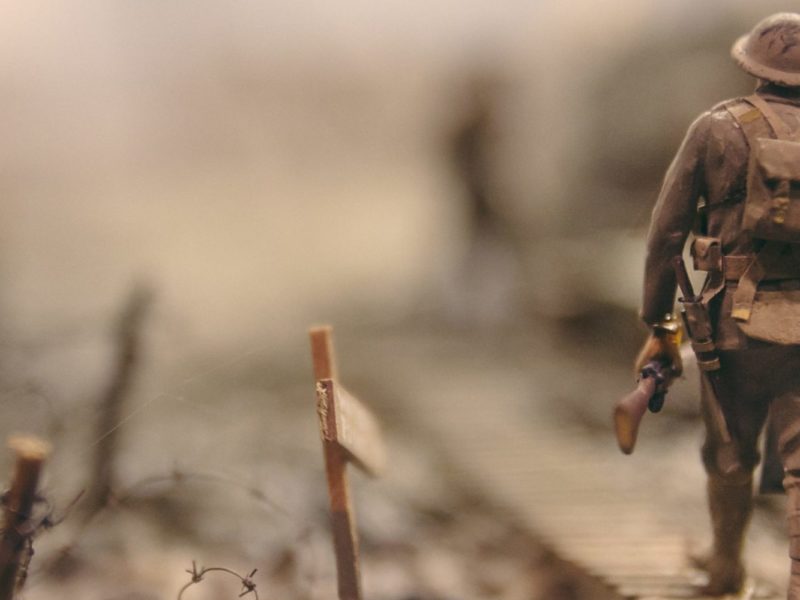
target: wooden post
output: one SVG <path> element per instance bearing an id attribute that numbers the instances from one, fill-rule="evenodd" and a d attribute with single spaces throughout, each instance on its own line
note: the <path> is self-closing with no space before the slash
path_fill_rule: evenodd
<path id="1" fill-rule="evenodd" d="M 340 600 L 361 600 L 360 574 L 358 556 L 358 539 L 346 467 L 347 459 L 343 450 L 327 432 L 335 430 L 335 411 L 332 404 L 332 394 L 328 395 L 327 390 L 320 380 L 332 380 L 337 376 L 335 358 L 332 341 L 332 329 L 329 325 L 310 329 L 310 335 L 314 375 L 317 382 L 317 409 L 322 435 L 322 440 L 330 503 L 331 522 L 337 570 L 338 592 Z"/>
<path id="2" fill-rule="evenodd" d="M 316 381 L 324 379 L 337 379 L 338 375 L 332 339 L 332 326 L 320 326 L 309 329 L 314 375 Z"/>
<path id="3" fill-rule="evenodd" d="M 111 379 L 99 403 L 99 419 L 96 425 L 96 445 L 92 463 L 91 475 L 83 508 L 83 517 L 87 521 L 107 505 L 116 484 L 116 466 L 121 429 L 117 427 L 123 413 L 125 401 L 131 390 L 136 370 L 140 361 L 142 341 L 142 328 L 153 299 L 153 294 L 150 289 L 142 284 L 137 284 L 132 290 L 118 319 L 115 332 L 116 362 Z"/>
<path id="4" fill-rule="evenodd" d="M 9 447 L 16 453 L 16 463 L 10 490 L 7 495 L 4 512 L 4 523 L 2 535 L 0 539 L 0 600 L 12 600 L 16 589 L 20 563 L 26 540 L 33 532 L 27 530 L 36 497 L 36 492 L 42 467 L 49 452 L 49 444 L 37 438 L 26 436 L 20 436 L 9 439 Z"/>
<path id="5" fill-rule="evenodd" d="M 311 328 L 310 334 L 317 398 L 317 410 L 323 446 L 330 502 L 333 536 L 337 568 L 339 600 L 361 600 L 361 592 L 359 568 L 358 539 L 347 474 L 347 464 L 351 462 L 373 478 L 381 473 L 386 463 L 386 454 L 378 422 L 369 410 L 338 383 L 331 328 L 327 326 Z"/>
<path id="6" fill-rule="evenodd" d="M 359 555 L 359 543 L 347 472 L 347 458 L 341 447 L 332 439 L 323 439 L 323 445 L 330 503 L 331 521 L 337 569 L 338 590 L 340 600 L 361 600 Z M 327 416 L 323 416 L 323 408 L 320 412 L 320 419 L 327 418 L 329 426 L 331 419 L 335 419 L 334 411 L 330 411 Z M 318 397 L 327 391 L 318 389 Z"/>

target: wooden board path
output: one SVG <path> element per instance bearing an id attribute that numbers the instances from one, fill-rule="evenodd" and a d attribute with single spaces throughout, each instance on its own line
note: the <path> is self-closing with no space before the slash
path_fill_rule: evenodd
<path id="1" fill-rule="evenodd" d="M 389 341 L 395 378 L 392 382 L 394 393 L 406 398 L 405 414 L 443 450 L 458 479 L 515 516 L 562 559 L 600 583 L 608 598 L 645 600 L 702 599 L 698 592 L 705 575 L 690 565 L 689 554 L 709 539 L 702 470 L 699 459 L 699 431 L 690 431 L 665 447 L 644 436 L 635 455 L 627 457 L 618 452 L 610 427 L 607 436 L 599 436 L 558 420 L 547 406 L 537 413 L 537 390 L 526 370 L 476 359 L 474 348 L 465 349 L 465 360 L 456 356 L 452 342 L 445 345 L 448 369 L 419 369 L 420 362 L 445 355 L 440 346 L 418 346 L 418 340 L 411 340 L 415 352 L 399 352 L 397 340 Z M 786 537 L 756 517 L 749 533 L 747 565 L 754 578 L 736 599 L 780 600 L 785 597 L 785 583 L 789 567 Z M 382 352 L 372 346 L 368 352 L 374 355 Z"/>

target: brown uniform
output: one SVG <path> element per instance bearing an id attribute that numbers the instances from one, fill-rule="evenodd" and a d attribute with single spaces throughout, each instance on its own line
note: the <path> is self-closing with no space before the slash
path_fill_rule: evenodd
<path id="1" fill-rule="evenodd" d="M 642 318 L 649 324 L 661 321 L 665 315 L 672 312 L 676 287 L 672 258 L 681 253 L 688 235 L 698 216 L 698 203 L 702 198 L 706 204 L 707 225 L 703 234 L 721 239 L 724 256 L 750 256 L 754 251 L 754 242 L 741 228 L 746 188 L 749 148 L 744 134 L 728 108 L 740 102 L 735 100 L 723 103 L 702 115 L 692 124 L 680 149 L 668 171 L 653 214 L 648 238 Z M 767 86 L 759 92 L 795 134 L 800 136 L 800 95 L 789 94 L 785 88 Z M 726 299 L 717 331 L 717 346 L 723 350 L 743 349 L 749 345 L 735 323 L 730 321 L 730 300 Z M 767 125 L 763 121 L 764 137 L 772 137 Z M 726 295 L 730 297 L 732 289 L 729 284 Z"/>
<path id="2" fill-rule="evenodd" d="M 752 507 L 752 471 L 759 459 L 756 445 L 769 408 L 779 437 L 779 450 L 785 473 L 784 486 L 789 494 L 791 550 L 794 577 L 800 577 L 800 345 L 779 345 L 746 338 L 731 315 L 732 300 L 742 268 L 732 268 L 754 256 L 761 243 L 742 230 L 750 151 L 747 138 L 734 114 L 744 101 L 736 100 L 721 104 L 700 116 L 692 125 L 667 174 L 653 213 L 648 239 L 642 317 L 649 324 L 655 324 L 673 311 L 676 286 L 672 258 L 681 254 L 690 231 L 698 226 L 698 214 L 703 214 L 700 234 L 720 240 L 726 268 L 709 276 L 703 291 L 714 323 L 714 338 L 720 352 L 722 388 L 719 401 L 736 444 L 742 468 L 726 475 L 717 469 L 717 456 L 722 445 L 705 409 L 707 436 L 703 451 L 704 464 L 709 475 L 709 499 L 715 535 L 715 556 L 720 561 L 739 566 L 742 538 Z M 793 139 L 800 139 L 800 92 L 767 84 L 758 91 L 791 130 Z M 800 261 L 787 268 L 796 268 L 798 276 L 760 282 L 761 289 L 800 289 Z M 762 118 L 763 137 L 773 137 L 768 122 Z M 703 407 L 709 406 L 709 390 L 703 389 Z"/>

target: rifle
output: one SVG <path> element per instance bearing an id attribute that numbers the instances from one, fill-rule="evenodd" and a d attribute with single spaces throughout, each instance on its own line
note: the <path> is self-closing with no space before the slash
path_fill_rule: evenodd
<path id="1" fill-rule="evenodd" d="M 663 406 L 667 390 L 665 372 L 667 368 L 663 363 L 654 360 L 649 362 L 642 369 L 638 381 L 637 388 L 619 401 L 615 406 L 614 413 L 614 424 L 618 444 L 622 452 L 630 455 L 634 449 L 641 421 L 647 409 L 654 413 L 659 412 Z"/>

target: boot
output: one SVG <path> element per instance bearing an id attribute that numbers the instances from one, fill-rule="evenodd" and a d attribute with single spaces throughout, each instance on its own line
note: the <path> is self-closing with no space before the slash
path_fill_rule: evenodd
<path id="1" fill-rule="evenodd" d="M 791 565 L 788 600 L 800 600 L 800 469 L 786 469 L 783 482 L 787 497 L 787 522 L 790 545 L 789 546 L 789 553 L 791 560 Z"/>
<path id="2" fill-rule="evenodd" d="M 800 600 L 800 560 L 793 558 L 791 562 L 791 570 L 788 595 L 788 600 Z"/>
<path id="3" fill-rule="evenodd" d="M 742 554 L 744 535 L 753 509 L 752 477 L 734 482 L 727 481 L 720 477 L 710 476 L 707 489 L 713 533 L 713 548 L 707 563 L 709 582 L 703 591 L 708 595 L 713 596 L 736 593 L 740 590 L 744 582 L 745 572 L 742 560 Z"/>

